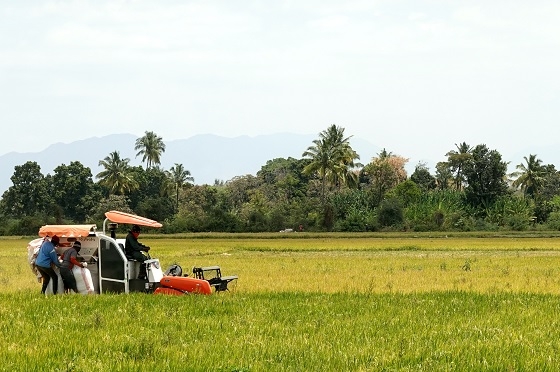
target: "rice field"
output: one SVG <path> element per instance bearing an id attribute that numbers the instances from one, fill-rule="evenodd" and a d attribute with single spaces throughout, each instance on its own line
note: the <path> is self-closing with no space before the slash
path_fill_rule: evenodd
<path id="1" fill-rule="evenodd" d="M 417 236 L 398 235 L 393 237 L 324 235 L 273 239 L 268 236 L 214 237 L 172 237 L 148 236 L 140 240 L 152 247 L 153 256 L 159 258 L 163 268 L 178 262 L 186 273 L 194 266 L 220 265 L 224 275 L 237 274 L 239 278 L 228 292 L 210 296 L 92 295 L 40 296 L 40 287 L 27 265 L 26 239 L 0 239 L 0 371 L 259 371 L 433 371 L 512 370 L 537 371 L 556 370 L 560 363 L 557 318 L 560 308 L 560 252 L 556 236 L 527 237 Z"/>

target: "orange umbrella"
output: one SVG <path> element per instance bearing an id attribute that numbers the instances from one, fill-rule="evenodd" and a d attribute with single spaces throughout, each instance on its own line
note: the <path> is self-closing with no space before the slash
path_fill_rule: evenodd
<path id="1" fill-rule="evenodd" d="M 91 232 L 95 232 L 96 228 L 96 224 L 90 224 L 86 225 L 46 225 L 41 227 L 39 231 L 39 236 L 45 237 L 46 236 L 52 237 L 52 236 L 56 235 L 60 237 L 87 237 Z"/>
<path id="2" fill-rule="evenodd" d="M 111 221 L 117 223 L 126 224 L 130 224 L 157 228 L 162 227 L 162 224 L 154 220 L 139 216 L 123 212 L 113 210 L 105 213 L 105 216 Z"/>

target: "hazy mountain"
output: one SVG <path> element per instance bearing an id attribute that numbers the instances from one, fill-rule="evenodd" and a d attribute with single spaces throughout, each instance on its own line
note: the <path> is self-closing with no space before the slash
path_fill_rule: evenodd
<path id="1" fill-rule="evenodd" d="M 187 139 L 165 141 L 166 149 L 161 158 L 161 166 L 167 170 L 176 163 L 182 164 L 193 176 L 196 184 L 213 184 L 216 179 L 226 181 L 236 176 L 251 174 L 255 175 L 268 160 L 291 157 L 299 159 L 304 152 L 318 136 L 283 133 L 251 137 L 247 136 L 228 138 L 215 135 L 197 135 Z M 62 164 L 68 165 L 73 161 L 78 161 L 91 169 L 93 177 L 103 169 L 97 164 L 114 150 L 120 151 L 121 158 L 130 158 L 130 165 L 141 165 L 141 157 L 136 158 L 135 142 L 138 137 L 130 134 L 115 134 L 102 137 L 93 137 L 67 144 L 61 143 L 54 144 L 42 151 L 21 153 L 13 152 L 0 156 L 0 194 L 13 185 L 10 179 L 14 172 L 15 166 L 24 164 L 28 161 L 34 161 L 39 164 L 44 175 L 51 174 L 56 167 Z M 362 164 L 368 163 L 374 155 L 380 152 L 380 148 L 360 138 L 352 137 L 350 143 L 354 150 L 360 155 Z"/>

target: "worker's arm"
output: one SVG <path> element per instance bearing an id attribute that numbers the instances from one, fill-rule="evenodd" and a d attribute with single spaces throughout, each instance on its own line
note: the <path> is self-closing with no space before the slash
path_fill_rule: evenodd
<path id="1" fill-rule="evenodd" d="M 75 257 L 71 256 L 70 258 L 70 262 L 74 265 L 78 266 L 83 268 L 84 267 L 83 263 L 79 262 Z"/>

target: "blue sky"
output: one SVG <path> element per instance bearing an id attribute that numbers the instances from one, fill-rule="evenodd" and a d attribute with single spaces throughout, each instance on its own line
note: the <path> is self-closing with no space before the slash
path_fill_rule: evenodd
<path id="1" fill-rule="evenodd" d="M 285 132 L 307 134 L 319 133 L 333 123 L 345 128 L 345 132 L 415 161 L 442 160 L 455 143 L 484 144 L 506 156 L 528 149 L 526 155 L 539 146 L 555 146 L 560 134 L 560 76 L 560 3 L 553 1 L 358 1 L 103 1 L 36 1 L 0 1 L 0 119 L 4 140 L 0 153 L 40 151 L 51 144 L 116 133 L 142 134 L 149 129 L 169 141 L 207 133 L 231 137 Z M 522 159 L 507 159 L 519 164 Z"/>

